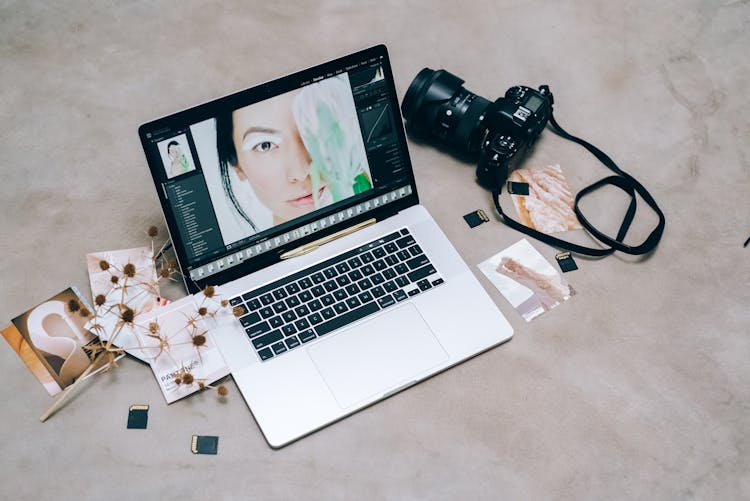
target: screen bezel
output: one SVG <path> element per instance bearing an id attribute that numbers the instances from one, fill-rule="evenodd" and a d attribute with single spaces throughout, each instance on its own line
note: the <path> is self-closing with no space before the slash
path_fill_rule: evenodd
<path id="1" fill-rule="evenodd" d="M 284 253 L 368 219 L 382 220 L 410 206 L 418 204 L 418 196 L 401 116 L 393 75 L 386 47 L 381 44 L 288 75 L 146 123 L 139 127 L 139 135 L 155 185 L 170 236 L 179 236 L 176 217 L 162 187 L 162 162 L 151 146 L 153 134 L 162 134 L 166 130 L 178 130 L 214 117 L 222 111 L 237 109 L 296 89 L 326 75 L 332 75 L 341 70 L 349 71 L 365 63 L 370 64 L 379 62 L 384 68 L 384 80 L 392 109 L 395 114 L 395 130 L 411 192 L 405 197 L 349 219 L 342 223 L 331 225 L 314 233 L 280 246 L 271 251 L 246 259 L 242 263 L 201 279 L 191 279 L 186 266 L 182 266 L 185 285 L 192 294 L 209 285 L 221 285 L 278 262 Z M 321 209 L 315 212 L 315 217 L 325 217 L 360 202 L 356 199 L 347 204 Z M 184 242 L 176 242 L 173 249 L 181 266 L 189 262 Z M 288 227 L 269 231 L 253 245 L 267 241 L 290 230 Z M 231 255 L 240 249 L 235 248 L 224 252 L 223 256 Z M 384 193 L 373 186 L 372 197 Z"/>

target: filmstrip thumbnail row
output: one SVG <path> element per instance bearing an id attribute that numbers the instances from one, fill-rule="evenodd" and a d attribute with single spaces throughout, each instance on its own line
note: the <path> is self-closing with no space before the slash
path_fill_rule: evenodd
<path id="1" fill-rule="evenodd" d="M 192 280 L 199 280 L 239 264 L 248 259 L 273 250 L 290 242 L 294 241 L 331 226 L 353 218 L 400 199 L 412 195 L 412 189 L 409 184 L 358 204 L 262 242 L 248 247 L 189 271 Z"/>

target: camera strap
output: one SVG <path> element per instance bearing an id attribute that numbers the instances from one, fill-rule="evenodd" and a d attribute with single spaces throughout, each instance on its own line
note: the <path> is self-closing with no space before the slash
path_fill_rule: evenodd
<path id="1" fill-rule="evenodd" d="M 567 133 L 556 121 L 551 113 L 549 122 L 553 131 L 560 136 L 584 147 L 602 163 L 617 175 L 604 178 L 582 189 L 575 197 L 574 211 L 580 223 L 591 236 L 603 244 L 605 248 L 592 248 L 572 243 L 552 236 L 526 226 L 511 218 L 503 212 L 500 202 L 500 197 L 505 179 L 500 180 L 497 187 L 492 190 L 495 207 L 506 225 L 554 247 L 588 256 L 601 257 L 609 255 L 616 251 L 634 255 L 646 254 L 655 248 L 661 239 L 665 225 L 665 216 L 650 193 L 634 178 L 620 169 L 612 159 L 596 147 L 584 140 Z M 580 199 L 606 185 L 614 186 L 621 189 L 629 195 L 631 200 L 615 239 L 596 229 L 583 214 L 579 207 Z M 623 241 L 633 221 L 636 211 L 636 192 L 652 208 L 659 218 L 657 225 L 643 242 L 634 246 L 626 245 Z"/>

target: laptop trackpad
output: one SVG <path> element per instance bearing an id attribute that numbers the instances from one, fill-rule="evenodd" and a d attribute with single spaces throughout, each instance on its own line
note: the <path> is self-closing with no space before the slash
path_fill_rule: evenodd
<path id="1" fill-rule="evenodd" d="M 446 360 L 448 356 L 416 308 L 410 303 L 334 336 L 325 342 L 312 345 L 307 351 L 341 407 L 346 409 L 372 396 L 378 396 L 409 383 L 431 368 Z"/>

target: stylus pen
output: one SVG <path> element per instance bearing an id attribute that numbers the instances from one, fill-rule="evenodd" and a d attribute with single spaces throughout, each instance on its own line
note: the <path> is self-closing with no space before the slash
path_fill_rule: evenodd
<path id="1" fill-rule="evenodd" d="M 287 259 L 300 256 L 308 253 L 327 243 L 355 232 L 375 223 L 376 219 L 372 218 L 340 231 L 301 246 L 292 250 L 285 252 L 280 255 L 280 259 Z"/>

